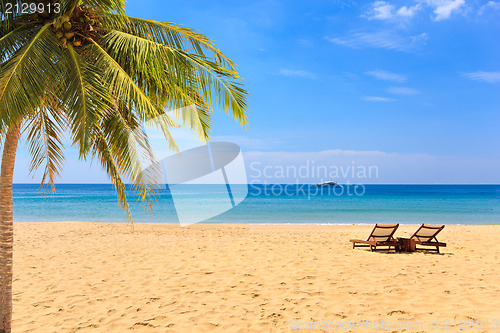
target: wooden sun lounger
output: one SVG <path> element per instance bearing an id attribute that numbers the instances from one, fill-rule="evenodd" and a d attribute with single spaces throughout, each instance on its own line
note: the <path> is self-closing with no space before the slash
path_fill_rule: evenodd
<path id="1" fill-rule="evenodd" d="M 433 248 L 417 248 L 417 250 L 424 250 L 440 252 L 439 247 L 446 247 L 446 243 L 439 242 L 436 237 L 438 233 L 444 229 L 445 225 L 432 225 L 422 224 L 417 230 L 410 238 L 415 240 L 416 244 L 417 245 L 435 247 Z"/>
<path id="2" fill-rule="evenodd" d="M 376 248 L 382 246 L 386 247 L 390 250 L 392 246 L 396 252 L 399 248 L 399 242 L 393 238 L 393 236 L 400 224 L 376 224 L 370 235 L 367 240 L 363 240 L 355 239 L 350 240 L 353 244 L 353 248 L 358 247 L 370 247 L 370 251 L 374 251 L 378 249 Z"/>

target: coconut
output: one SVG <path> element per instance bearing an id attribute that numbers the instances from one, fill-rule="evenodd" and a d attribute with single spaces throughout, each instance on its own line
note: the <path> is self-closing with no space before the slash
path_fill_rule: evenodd
<path id="1" fill-rule="evenodd" d="M 79 20 L 80 23 L 85 23 L 85 19 L 82 17 L 80 17 Z"/>
<path id="2" fill-rule="evenodd" d="M 65 37 L 68 39 L 74 36 L 76 34 L 73 32 L 67 32 L 64 34 L 64 38 Z"/>
<path id="3" fill-rule="evenodd" d="M 67 17 L 66 15 L 62 17 L 61 21 L 62 23 L 69 22 L 70 19 L 68 15 Z"/>
<path id="4" fill-rule="evenodd" d="M 58 39 L 61 39 L 64 35 L 62 31 L 57 31 L 56 34 L 55 34 Z"/>
<path id="5" fill-rule="evenodd" d="M 77 41 L 79 40 L 73 42 L 73 46 L 78 47 L 80 47 L 82 45 L 81 42 L 82 41 Z"/>
<path id="6" fill-rule="evenodd" d="M 66 30 L 70 30 L 72 26 L 70 22 L 64 22 L 63 24 L 63 28 Z"/>

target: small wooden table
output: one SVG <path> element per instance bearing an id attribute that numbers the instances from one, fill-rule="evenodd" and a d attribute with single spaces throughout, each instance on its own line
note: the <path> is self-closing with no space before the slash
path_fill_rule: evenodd
<path id="1" fill-rule="evenodd" d="M 398 251 L 401 252 L 412 252 L 416 251 L 416 244 L 415 240 L 410 238 L 406 238 L 398 237 L 397 239 L 399 244 L 399 248 Z"/>

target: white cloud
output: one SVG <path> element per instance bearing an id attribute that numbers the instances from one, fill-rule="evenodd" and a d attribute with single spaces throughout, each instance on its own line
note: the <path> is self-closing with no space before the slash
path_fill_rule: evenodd
<path id="1" fill-rule="evenodd" d="M 420 4 L 418 4 L 414 6 L 403 6 L 398 10 L 396 14 L 399 16 L 406 17 L 410 17 L 414 16 L 416 12 L 420 10 L 422 8 Z"/>
<path id="2" fill-rule="evenodd" d="M 434 20 L 437 21 L 448 19 L 454 11 L 458 11 L 465 4 L 465 0 L 426 0 L 426 4 L 434 8 L 434 13 L 435 15 Z"/>
<path id="3" fill-rule="evenodd" d="M 362 98 L 367 101 L 378 102 L 392 102 L 395 100 L 391 98 L 390 98 L 375 96 L 367 96 Z"/>
<path id="4" fill-rule="evenodd" d="M 394 16 L 393 12 L 395 7 L 392 5 L 384 1 L 377 1 L 373 3 L 372 14 L 369 18 L 376 19 L 382 19 L 380 20 L 388 19 L 392 18 Z"/>
<path id="5" fill-rule="evenodd" d="M 478 72 L 465 73 L 461 74 L 465 77 L 473 80 L 486 82 L 489 83 L 493 83 L 500 82 L 500 72 L 492 72 L 476 71 Z"/>
<path id="6" fill-rule="evenodd" d="M 478 14 L 481 15 L 486 11 L 491 9 L 492 10 L 500 10 L 500 2 L 496 1 L 489 1 L 489 2 L 482 6 L 479 10 Z"/>
<path id="7" fill-rule="evenodd" d="M 279 74 L 284 76 L 291 77 L 299 77 L 311 79 L 315 79 L 317 76 L 316 74 L 303 70 L 302 70 L 281 69 L 280 68 Z"/>
<path id="8" fill-rule="evenodd" d="M 400 74 L 393 73 L 388 71 L 377 69 L 364 73 L 366 74 L 374 77 L 381 80 L 385 80 L 398 82 L 402 82 L 406 81 L 406 77 Z"/>
<path id="9" fill-rule="evenodd" d="M 389 92 L 389 93 L 399 95 L 414 95 L 419 94 L 419 91 L 413 88 L 405 87 L 391 87 L 386 90 Z"/>
<path id="10" fill-rule="evenodd" d="M 389 20 L 404 17 L 410 17 L 414 16 L 416 12 L 422 8 L 420 4 L 417 4 L 413 6 L 403 6 L 398 9 L 393 5 L 385 1 L 377 1 L 372 3 L 372 7 L 368 13 L 362 16 L 368 19 Z"/>
<path id="11" fill-rule="evenodd" d="M 418 12 L 425 8 L 430 9 L 434 12 L 433 19 L 436 21 L 440 21 L 448 19 L 454 12 L 460 11 L 465 4 L 465 0 L 418 0 L 416 4 L 412 5 L 406 5 L 399 7 L 399 8 L 388 1 L 376 1 L 371 4 L 370 10 L 362 16 L 370 20 L 394 20 L 413 17 Z M 485 9 L 490 8 L 496 9 L 500 8 L 500 3 L 494 1 L 490 1 L 485 5 L 483 5 L 479 11 L 480 15 Z"/>
<path id="12" fill-rule="evenodd" d="M 355 48 L 371 47 L 372 48 L 383 48 L 392 50 L 408 52 L 424 44 L 428 37 L 426 33 L 422 33 L 418 35 L 410 36 L 401 36 L 392 31 L 383 31 L 374 33 L 360 32 L 352 33 L 345 37 L 341 38 L 335 37 L 336 38 L 326 37 L 327 40 L 335 44 Z"/>

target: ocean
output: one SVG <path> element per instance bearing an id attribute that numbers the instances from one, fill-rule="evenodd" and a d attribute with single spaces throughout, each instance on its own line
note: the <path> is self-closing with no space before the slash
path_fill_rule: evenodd
<path id="1" fill-rule="evenodd" d="M 205 223 L 295 224 L 357 224 L 390 223 L 415 224 L 423 223 L 438 224 L 500 224 L 500 185 L 368 185 L 360 186 L 348 185 L 341 189 L 324 188 L 320 189 L 313 185 L 302 184 L 294 185 L 254 185 L 249 185 L 247 198 L 238 205 L 221 214 L 208 219 Z M 15 221 L 78 221 L 101 222 L 126 222 L 127 218 L 123 210 L 119 209 L 113 186 L 104 184 L 56 184 L 56 193 L 52 194 L 50 189 L 40 192 L 37 184 L 15 184 L 13 188 Z M 179 220 L 171 192 L 168 188 L 158 191 L 159 197 L 158 201 L 153 207 L 153 213 L 148 213 L 133 191 L 129 191 L 129 201 L 134 222 L 177 223 Z M 174 194 L 195 209 L 201 209 L 221 205 L 227 198 L 227 189 L 211 185 L 192 185 Z"/>

